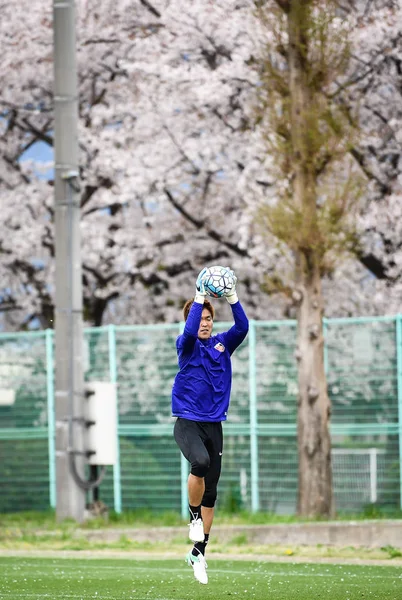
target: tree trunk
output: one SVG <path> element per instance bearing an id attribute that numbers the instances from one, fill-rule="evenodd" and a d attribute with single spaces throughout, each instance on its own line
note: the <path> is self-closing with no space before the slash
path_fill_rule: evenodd
<path id="1" fill-rule="evenodd" d="M 302 299 L 297 312 L 298 330 L 297 334 L 298 354 L 298 451 L 299 461 L 298 478 L 298 514 L 305 516 L 331 516 L 333 512 L 333 503 L 331 457 L 331 442 L 329 428 L 331 408 L 327 390 L 326 376 L 324 366 L 324 343 L 322 327 L 322 316 L 323 304 L 320 273 L 317 266 L 306 264 L 305 257 L 300 255 L 299 283 Z"/>
<path id="2" fill-rule="evenodd" d="M 312 142 L 314 134 L 312 130 L 314 102 L 308 83 L 308 52 L 307 25 L 309 17 L 309 0 L 293 0 L 289 5 L 290 9 L 288 15 L 291 138 L 293 161 L 293 197 L 295 209 L 301 215 L 300 227 L 295 244 L 296 272 L 295 277 L 299 298 L 297 313 L 298 331 L 297 335 L 298 351 L 298 442 L 299 464 L 298 513 L 304 516 L 330 516 L 333 512 L 331 456 L 331 445 L 329 429 L 330 410 L 323 356 L 324 347 L 322 327 L 323 305 L 320 265 L 320 235 L 317 224 L 316 179 Z"/>

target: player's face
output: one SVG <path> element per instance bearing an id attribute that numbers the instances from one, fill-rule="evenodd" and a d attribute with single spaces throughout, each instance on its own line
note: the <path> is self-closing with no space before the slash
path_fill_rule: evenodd
<path id="1" fill-rule="evenodd" d="M 200 325 L 198 332 L 198 337 L 201 339 L 207 339 L 211 336 L 213 324 L 213 320 L 211 315 L 208 309 L 204 308 L 202 312 L 201 320 Z"/>

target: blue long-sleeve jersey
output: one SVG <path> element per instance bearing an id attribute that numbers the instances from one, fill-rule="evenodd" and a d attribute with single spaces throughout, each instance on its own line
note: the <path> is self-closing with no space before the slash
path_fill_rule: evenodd
<path id="1" fill-rule="evenodd" d="M 226 420 L 230 397 L 232 378 L 231 355 L 246 337 L 248 330 L 248 319 L 239 301 L 231 305 L 234 320 L 234 324 L 228 331 L 212 336 L 206 340 L 198 339 L 198 333 L 203 308 L 203 304 L 193 302 L 185 326 L 183 334 L 179 336 L 176 341 L 179 369 L 174 381 L 172 393 L 172 415 L 195 421 L 217 422 Z"/>

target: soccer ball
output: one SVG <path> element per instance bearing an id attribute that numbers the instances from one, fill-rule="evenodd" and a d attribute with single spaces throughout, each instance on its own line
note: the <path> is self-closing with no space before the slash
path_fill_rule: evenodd
<path id="1" fill-rule="evenodd" d="M 204 277 L 205 291 L 210 297 L 219 298 L 231 291 L 235 284 L 231 271 L 228 267 L 218 266 L 220 265 L 213 265 L 215 266 L 208 267 Z"/>

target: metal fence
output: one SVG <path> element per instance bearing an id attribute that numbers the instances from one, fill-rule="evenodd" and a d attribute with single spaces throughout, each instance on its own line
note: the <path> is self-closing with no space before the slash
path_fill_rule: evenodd
<path id="1" fill-rule="evenodd" d="M 391 317 L 325 320 L 325 362 L 332 408 L 331 432 L 333 448 L 333 471 L 335 499 L 337 511 L 358 512 L 371 503 L 389 511 L 401 508 L 402 496 L 401 465 L 402 453 L 402 316 Z M 117 384 L 118 406 L 118 465 L 109 468 L 100 490 L 100 498 L 117 512 L 141 508 L 187 512 L 187 463 L 181 457 L 172 435 L 173 421 L 170 411 L 171 386 L 177 369 L 175 340 L 183 325 L 132 326 L 91 328 L 85 331 L 85 376 L 87 381 L 111 381 Z M 296 362 L 294 358 L 296 324 L 292 321 L 263 322 L 251 321 L 249 335 L 233 357 L 233 387 L 228 421 L 224 425 L 224 461 L 217 506 L 229 510 L 240 509 L 290 514 L 296 511 L 297 481 L 297 442 L 296 438 L 297 384 Z M 0 512 L 47 509 L 56 506 L 55 467 L 54 378 L 54 342 L 52 330 L 41 332 L 0 335 Z M 226 329 L 229 323 L 217 323 L 214 331 Z"/>

